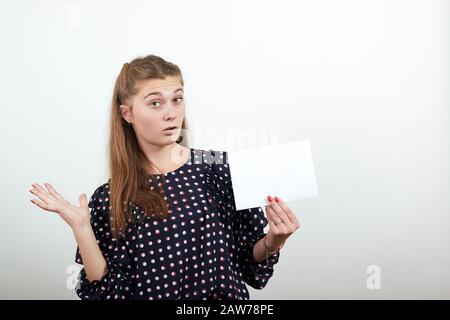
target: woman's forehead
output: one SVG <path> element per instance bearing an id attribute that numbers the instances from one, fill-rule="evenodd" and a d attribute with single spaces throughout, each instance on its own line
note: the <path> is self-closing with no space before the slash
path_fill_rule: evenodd
<path id="1" fill-rule="evenodd" d="M 175 76 L 171 76 L 164 79 L 159 79 L 141 80 L 138 84 L 138 88 L 141 94 L 146 95 L 152 92 L 159 92 L 163 94 L 172 94 L 175 89 L 183 88 L 179 78 Z"/>

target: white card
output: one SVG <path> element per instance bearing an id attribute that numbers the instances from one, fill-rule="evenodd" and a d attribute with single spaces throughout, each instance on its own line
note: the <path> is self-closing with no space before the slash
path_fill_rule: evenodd
<path id="1" fill-rule="evenodd" d="M 228 156 L 228 160 L 235 200 L 236 210 L 239 210 L 256 207 L 264 207 L 267 205 L 264 199 L 267 195 L 278 196 L 285 202 L 308 198 L 317 197 L 318 193 L 313 162 L 311 154 L 310 144 L 308 140 L 301 140 L 277 145 L 244 150 L 232 150 L 227 152 Z"/>

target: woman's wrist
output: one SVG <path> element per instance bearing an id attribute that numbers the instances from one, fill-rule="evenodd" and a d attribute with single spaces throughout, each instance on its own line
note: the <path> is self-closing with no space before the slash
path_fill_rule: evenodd
<path id="1" fill-rule="evenodd" d="M 73 233 L 76 239 L 84 238 L 92 236 L 93 233 L 92 226 L 90 224 L 83 226 L 79 226 L 75 228 L 72 228 Z"/>
<path id="2" fill-rule="evenodd" d="M 272 238 L 267 234 L 264 239 L 264 245 L 267 252 L 268 253 L 275 253 L 279 251 L 284 245 L 286 240 L 285 240 L 281 242 L 274 242 Z"/>

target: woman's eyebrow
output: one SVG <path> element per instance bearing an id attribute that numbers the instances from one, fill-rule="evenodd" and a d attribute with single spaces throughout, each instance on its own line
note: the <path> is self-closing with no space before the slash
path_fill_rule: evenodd
<path id="1" fill-rule="evenodd" d="M 145 100 L 148 96 L 153 95 L 162 95 L 161 92 L 151 92 L 147 94 L 143 99 Z M 175 94 L 176 92 L 181 90 L 182 91 L 184 92 L 185 91 L 181 88 L 179 88 L 175 90 L 174 91 Z"/>

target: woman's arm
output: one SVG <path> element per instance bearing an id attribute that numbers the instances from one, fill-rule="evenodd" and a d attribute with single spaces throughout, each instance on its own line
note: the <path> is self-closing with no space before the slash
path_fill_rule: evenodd
<path id="1" fill-rule="evenodd" d="M 269 236 L 266 243 L 269 249 L 266 248 L 264 244 L 264 238 L 261 239 L 257 241 L 253 248 L 253 258 L 256 263 L 259 263 L 265 260 L 276 252 L 278 248 L 284 244 L 284 242 L 277 244 L 273 245 L 270 239 L 270 237 Z M 268 254 L 267 251 L 273 252 Z"/>
<path id="2" fill-rule="evenodd" d="M 82 194 L 79 199 L 80 207 L 72 205 L 57 192 L 49 183 L 45 183 L 47 190 L 35 182 L 30 192 L 37 196 L 39 200 L 35 199 L 31 200 L 34 204 L 47 211 L 58 213 L 71 228 L 75 236 L 85 267 L 89 283 L 95 280 L 99 280 L 107 273 L 106 263 L 98 244 L 90 222 L 91 216 L 88 206 L 86 194 Z"/>
<path id="3" fill-rule="evenodd" d="M 103 256 L 96 239 L 95 235 L 91 226 L 87 224 L 87 226 L 80 228 L 73 229 L 74 234 L 84 266 L 87 278 L 90 283 L 96 280 L 100 280 L 108 271 L 106 262 Z"/>
<path id="4" fill-rule="evenodd" d="M 253 251 L 253 257 L 256 262 L 259 263 L 265 260 L 279 250 L 285 243 L 289 236 L 290 236 L 300 227 L 300 223 L 290 208 L 279 198 L 275 196 L 274 200 L 269 196 L 265 199 L 267 203 L 266 210 L 267 217 L 270 227 L 267 235 L 266 244 L 264 244 L 264 238 L 260 239 L 254 246 Z M 273 253 L 268 253 L 269 251 Z"/>

